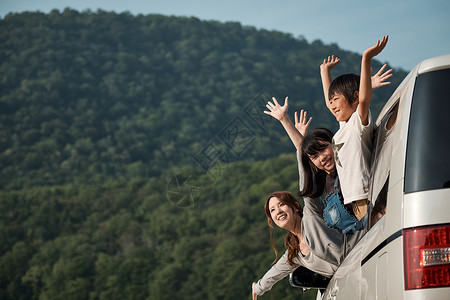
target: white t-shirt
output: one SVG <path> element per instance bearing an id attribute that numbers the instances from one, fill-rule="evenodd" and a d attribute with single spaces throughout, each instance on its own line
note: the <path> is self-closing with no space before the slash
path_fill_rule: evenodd
<path id="1" fill-rule="evenodd" d="M 341 185 L 341 189 L 344 200 L 344 205 L 357 200 L 368 199 L 368 195 L 370 174 L 370 165 L 372 146 L 372 141 L 373 125 L 369 111 L 369 125 L 363 126 L 357 109 L 347 122 L 340 122 L 340 128 L 333 138 L 333 148 L 335 157 L 336 167 Z"/>

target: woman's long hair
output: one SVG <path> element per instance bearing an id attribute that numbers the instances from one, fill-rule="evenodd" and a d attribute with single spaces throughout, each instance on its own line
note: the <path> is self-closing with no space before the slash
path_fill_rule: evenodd
<path id="1" fill-rule="evenodd" d="M 298 210 L 297 214 L 300 216 L 300 223 L 303 216 L 303 209 L 301 205 L 290 192 L 284 191 L 278 191 L 272 193 L 267 200 L 265 204 L 265 211 L 270 229 L 270 239 L 272 247 L 275 253 L 276 257 L 273 263 L 277 261 L 278 257 L 278 253 L 275 246 L 273 239 L 273 234 L 274 222 L 271 216 L 269 208 L 269 202 L 272 197 L 276 197 L 282 203 L 289 206 L 293 211 Z M 288 261 L 291 266 L 297 266 L 294 262 L 294 258 L 298 256 L 300 250 L 299 247 L 299 239 L 291 232 L 289 232 L 285 239 L 284 245 L 288 251 Z M 297 218 L 295 221 L 294 228 L 297 228 Z"/>
<path id="2" fill-rule="evenodd" d="M 316 155 L 327 148 L 332 143 L 333 133 L 329 130 L 325 128 L 317 128 L 306 134 L 302 142 L 301 149 L 301 158 L 304 169 L 304 185 L 302 190 L 297 194 L 301 197 L 309 197 L 313 198 L 320 197 L 325 189 L 327 173 L 323 170 L 318 169 L 311 160 L 310 157 Z"/>

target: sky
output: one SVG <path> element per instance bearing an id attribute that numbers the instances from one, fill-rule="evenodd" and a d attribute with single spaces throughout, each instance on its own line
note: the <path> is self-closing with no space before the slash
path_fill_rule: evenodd
<path id="1" fill-rule="evenodd" d="M 202 20 L 214 20 L 222 22 L 239 22 L 243 25 L 261 29 L 274 30 L 291 34 L 295 37 L 305 38 L 309 43 L 319 39 L 326 44 L 336 43 L 341 49 L 361 53 L 372 45 L 384 35 L 389 34 L 388 46 L 375 58 L 382 62 L 388 62 L 390 66 L 408 71 L 413 69 L 419 62 L 425 59 L 450 53 L 450 0 L 380 0 L 376 1 L 356 0 L 220 0 L 75 0 L 0 0 L 0 17 L 4 18 L 8 13 L 18 13 L 26 11 L 38 11 L 47 13 L 54 9 L 63 10 L 68 7 L 81 12 L 89 9 L 95 13 L 98 9 L 120 13 L 127 11 L 135 15 L 159 14 L 171 16 L 197 17 Z"/>

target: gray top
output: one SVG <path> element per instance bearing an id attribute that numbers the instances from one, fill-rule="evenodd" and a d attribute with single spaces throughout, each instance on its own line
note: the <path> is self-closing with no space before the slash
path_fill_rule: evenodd
<path id="1" fill-rule="evenodd" d="M 353 234 L 344 235 L 340 230 L 328 227 L 323 218 L 323 212 L 324 208 L 323 201 L 319 198 L 315 198 L 303 197 L 304 203 L 302 223 L 303 233 L 306 243 L 310 250 L 308 255 L 304 256 L 300 253 L 294 261 L 298 266 L 303 266 L 313 271 L 328 277 L 332 276 L 345 257 L 364 234 L 365 230 L 359 231 Z M 265 292 L 271 289 L 274 284 L 294 271 L 297 267 L 293 267 L 287 261 L 287 249 L 283 256 L 277 262 L 255 285 L 254 290 L 256 294 L 261 295 Z M 299 170 L 299 181 L 300 189 L 303 189 L 303 179 L 304 173 L 298 151 L 297 158 Z"/>

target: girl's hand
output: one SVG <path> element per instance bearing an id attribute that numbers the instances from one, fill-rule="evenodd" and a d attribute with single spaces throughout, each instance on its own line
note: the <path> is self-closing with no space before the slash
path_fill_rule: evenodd
<path id="1" fill-rule="evenodd" d="M 294 116 L 295 122 L 295 128 L 301 133 L 303 137 L 306 135 L 308 128 L 312 120 L 312 118 L 311 116 L 307 122 L 307 112 L 303 110 L 301 110 L 300 115 L 300 121 L 298 120 L 298 116 L 296 111 Z"/>
<path id="2" fill-rule="evenodd" d="M 330 70 L 334 68 L 340 61 L 341 60 L 333 55 L 332 56 L 328 56 L 328 58 L 323 60 L 323 62 L 320 66 L 320 69 L 323 70 Z"/>
<path id="3" fill-rule="evenodd" d="M 387 64 L 384 64 L 376 74 L 371 77 L 371 80 L 372 90 L 374 90 L 379 87 L 391 84 L 391 82 L 386 82 L 386 80 L 393 76 L 392 71 L 394 70 L 392 69 L 387 70 L 389 71 L 384 72 L 385 68 L 386 68 Z"/>
<path id="4" fill-rule="evenodd" d="M 264 111 L 264 113 L 269 115 L 280 121 L 287 116 L 288 104 L 288 97 L 285 98 L 285 102 L 283 106 L 280 105 L 277 101 L 275 97 L 272 97 L 273 103 L 269 101 L 267 105 L 265 106 L 270 110 L 268 111 Z"/>

